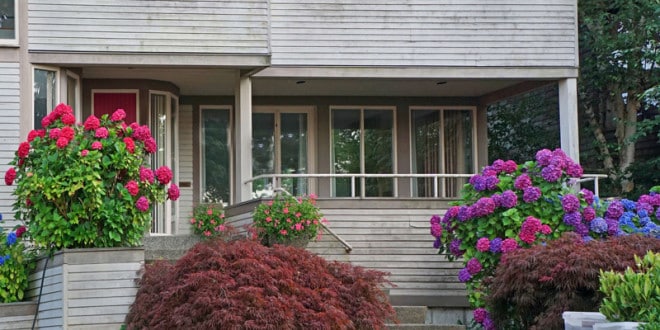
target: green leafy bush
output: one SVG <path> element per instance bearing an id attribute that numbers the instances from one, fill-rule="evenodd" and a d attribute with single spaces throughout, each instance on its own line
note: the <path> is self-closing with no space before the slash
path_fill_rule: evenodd
<path id="1" fill-rule="evenodd" d="M 556 240 L 548 241 L 546 245 L 539 245 L 511 252 L 504 255 L 487 287 L 489 294 L 486 298 L 486 305 L 491 317 L 498 329 L 563 329 L 562 312 L 567 311 L 597 311 L 603 296 L 599 289 L 600 270 L 604 269 L 621 272 L 635 263 L 634 255 L 646 253 L 647 250 L 660 251 L 660 239 L 638 235 L 624 235 L 586 242 L 576 233 L 568 233 Z"/>
<path id="2" fill-rule="evenodd" d="M 356 267 L 348 263 L 330 262 L 303 249 L 281 245 L 268 248 L 255 241 L 240 240 L 228 242 L 221 240 L 207 240 L 196 245 L 174 265 L 166 262 L 157 262 L 146 267 L 136 298 L 127 317 L 127 329 L 367 329 L 384 329 L 384 323 L 394 318 L 394 311 L 389 302 L 383 288 L 390 285 L 382 272 Z"/>
<path id="3" fill-rule="evenodd" d="M 29 273 L 34 267 L 34 258 L 35 254 L 32 250 L 27 248 L 23 241 L 24 235 L 26 230 L 26 226 L 17 226 L 14 230 L 7 232 L 0 227 L 0 302 L 7 303 L 22 301 L 25 296 L 25 292 L 28 288 L 28 277 Z M 0 221 L 3 219 L 0 215 Z"/>
<path id="4" fill-rule="evenodd" d="M 305 197 L 296 198 L 289 195 L 277 194 L 272 200 L 259 205 L 255 210 L 253 216 L 253 224 L 259 239 L 262 243 L 268 246 L 276 243 L 281 244 L 289 244 L 300 241 L 305 242 L 317 238 L 321 231 L 321 223 L 326 221 L 316 204 L 316 196 L 312 195 Z"/>
<path id="5" fill-rule="evenodd" d="M 193 216 L 190 220 L 193 232 L 203 238 L 214 238 L 227 233 L 229 228 L 225 223 L 225 217 L 222 204 L 216 204 L 212 203 L 210 204 L 201 204 L 195 207 L 193 211 Z"/>
<path id="6" fill-rule="evenodd" d="M 634 255 L 635 269 L 628 267 L 623 273 L 612 271 L 600 271 L 600 291 L 605 295 L 599 311 L 606 316 L 609 321 L 652 322 L 660 325 L 660 253 L 649 252 L 642 258 Z"/>
<path id="7" fill-rule="evenodd" d="M 41 121 L 44 129 L 31 131 L 26 141 L 21 143 L 10 168 L 5 175 L 6 185 L 16 184 L 14 209 L 16 219 L 23 220 L 29 229 L 28 234 L 37 247 L 52 250 L 64 248 L 132 246 L 141 244 L 141 240 L 151 221 L 151 209 L 155 203 L 163 202 L 166 197 L 174 200 L 179 197 L 179 188 L 171 183 L 172 171 L 164 166 L 153 171 L 147 167 L 146 157 L 158 149 L 148 127 L 133 123 L 126 125 L 123 121 L 126 112 L 119 109 L 109 117 L 105 114 L 101 119 L 91 116 L 82 124 L 76 124 L 72 110 L 68 105 L 60 104 Z"/>

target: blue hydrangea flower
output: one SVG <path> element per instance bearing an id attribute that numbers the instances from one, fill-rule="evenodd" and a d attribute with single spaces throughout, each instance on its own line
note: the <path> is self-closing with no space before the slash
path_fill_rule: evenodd
<path id="1" fill-rule="evenodd" d="M 16 243 L 17 239 L 17 236 L 15 232 L 12 232 L 7 235 L 6 242 L 7 245 L 10 246 Z"/>
<path id="2" fill-rule="evenodd" d="M 591 231 L 600 234 L 604 233 L 608 231 L 608 225 L 606 221 L 602 218 L 598 217 L 591 221 L 590 226 Z"/>
<path id="3" fill-rule="evenodd" d="M 631 211 L 635 209 L 636 207 L 636 203 L 633 201 L 626 199 L 622 199 L 621 202 L 622 203 L 625 210 L 627 211 Z"/>

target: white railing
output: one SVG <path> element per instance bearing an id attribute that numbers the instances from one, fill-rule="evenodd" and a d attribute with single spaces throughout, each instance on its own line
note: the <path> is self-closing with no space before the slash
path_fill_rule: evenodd
<path id="1" fill-rule="evenodd" d="M 327 179 L 350 178 L 351 193 L 349 197 L 354 198 L 358 197 L 361 198 L 366 198 L 366 187 L 365 183 L 367 178 L 380 178 L 393 180 L 393 197 L 396 198 L 400 197 L 398 187 L 400 179 L 412 179 L 425 178 L 433 180 L 433 194 L 423 197 L 415 196 L 412 182 L 410 182 L 411 188 L 409 198 L 457 198 L 460 196 L 448 196 L 447 191 L 448 183 L 448 179 L 465 179 L 465 182 L 475 174 L 364 174 L 352 173 L 330 174 L 266 174 L 257 176 L 245 181 L 244 184 L 249 184 L 259 180 L 270 180 L 270 188 L 268 191 L 281 187 L 281 179 L 296 178 L 308 180 L 308 188 L 310 179 Z M 599 174 L 585 174 L 575 183 L 594 182 L 594 194 L 599 196 L 599 179 L 607 178 L 607 175 Z M 358 195 L 356 187 L 357 180 L 360 180 L 360 191 Z"/>

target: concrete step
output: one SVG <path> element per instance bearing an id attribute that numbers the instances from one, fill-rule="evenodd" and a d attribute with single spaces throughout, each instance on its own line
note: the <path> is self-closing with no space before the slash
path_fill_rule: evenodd
<path id="1" fill-rule="evenodd" d="M 464 330 L 466 329 L 464 325 L 446 325 L 424 324 L 399 324 L 397 325 L 386 325 L 388 329 L 393 330 Z"/>
<path id="2" fill-rule="evenodd" d="M 397 318 L 401 324 L 423 324 L 426 322 L 427 306 L 393 306 L 396 313 Z"/>
<path id="3" fill-rule="evenodd" d="M 200 241 L 198 237 L 190 235 L 180 236 L 173 235 L 175 236 L 148 236 L 143 238 L 143 243 L 145 250 L 145 258 L 147 262 L 158 260 L 163 260 L 176 261 L 181 257 L 194 245 Z"/>

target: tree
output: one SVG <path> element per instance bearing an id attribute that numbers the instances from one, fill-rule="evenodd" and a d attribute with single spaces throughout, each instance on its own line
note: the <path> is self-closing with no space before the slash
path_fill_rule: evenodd
<path id="1" fill-rule="evenodd" d="M 660 0 L 581 0 L 579 4 L 580 83 L 579 88 L 579 99 L 580 109 L 583 113 L 594 136 L 596 147 L 604 169 L 611 179 L 620 183 L 621 193 L 630 192 L 633 188 L 629 168 L 635 160 L 635 140 L 651 130 L 639 130 L 639 116 L 657 104 L 657 99 L 653 99 L 653 92 L 660 84 L 660 9 Z M 645 123 L 655 127 L 660 123 L 659 119 L 651 119 Z"/>

